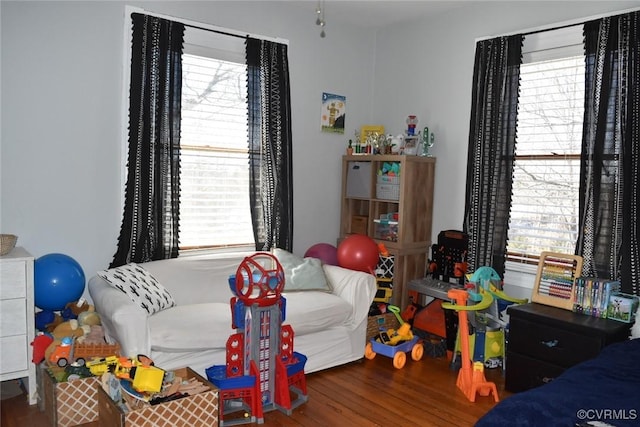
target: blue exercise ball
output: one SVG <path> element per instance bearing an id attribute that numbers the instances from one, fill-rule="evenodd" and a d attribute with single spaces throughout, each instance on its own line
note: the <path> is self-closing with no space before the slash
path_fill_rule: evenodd
<path id="1" fill-rule="evenodd" d="M 45 255 L 36 259 L 34 263 L 34 292 L 35 306 L 43 310 L 59 311 L 63 310 L 68 303 L 76 301 L 82 296 L 85 286 L 85 276 L 80 264 L 71 257 L 67 255 L 56 253 Z"/>

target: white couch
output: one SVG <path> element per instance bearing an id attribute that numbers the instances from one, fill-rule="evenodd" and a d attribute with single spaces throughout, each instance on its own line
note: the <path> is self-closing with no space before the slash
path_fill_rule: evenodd
<path id="1" fill-rule="evenodd" d="M 107 337 L 118 342 L 124 355 L 131 356 L 142 354 L 150 356 L 158 367 L 172 369 L 188 366 L 203 375 L 208 366 L 224 364 L 226 355 L 225 346 L 229 335 L 233 333 L 230 303 L 232 295 L 227 278 L 235 272 L 247 253 L 221 256 L 186 257 L 139 264 L 159 281 L 169 292 L 175 301 L 175 306 L 150 315 L 121 291 L 113 287 L 97 275 L 91 278 L 88 285 L 90 295 L 102 321 Z M 368 311 L 376 291 L 375 278 L 368 274 L 325 264 L 322 268 L 333 292 L 308 291 L 283 293 L 286 299 L 286 315 L 284 323 L 292 325 L 294 332 L 294 350 L 307 356 L 305 372 L 309 373 L 361 359 L 364 353 Z"/>

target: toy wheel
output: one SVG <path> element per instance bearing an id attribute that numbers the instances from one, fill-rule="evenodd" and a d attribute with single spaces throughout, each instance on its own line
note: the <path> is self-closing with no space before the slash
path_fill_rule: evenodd
<path id="1" fill-rule="evenodd" d="M 414 361 L 418 361 L 422 358 L 424 353 L 424 349 L 423 345 L 418 343 L 414 345 L 411 352 L 411 356 Z"/>
<path id="2" fill-rule="evenodd" d="M 61 358 L 57 361 L 57 365 L 60 367 L 65 367 L 68 363 L 67 359 L 65 358 Z"/>
<path id="3" fill-rule="evenodd" d="M 373 351 L 372 344 L 368 342 L 365 348 L 365 357 L 370 360 L 375 358 L 376 356 L 376 352 Z"/>
<path id="4" fill-rule="evenodd" d="M 404 366 L 406 362 L 406 354 L 403 352 L 398 352 L 394 355 L 393 360 L 393 366 L 397 369 L 402 369 Z"/>

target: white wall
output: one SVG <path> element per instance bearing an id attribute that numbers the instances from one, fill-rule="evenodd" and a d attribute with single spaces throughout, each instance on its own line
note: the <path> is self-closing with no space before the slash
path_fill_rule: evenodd
<path id="1" fill-rule="evenodd" d="M 435 132 L 436 142 L 431 152 L 437 157 L 433 233 L 434 242 L 440 230 L 462 228 L 464 205 L 468 138 L 475 46 L 477 39 L 519 32 L 537 27 L 596 15 L 604 12 L 640 7 L 640 1 L 570 1 L 566 2 L 546 1 L 496 1 L 483 2 L 459 8 L 432 18 L 386 28 L 376 33 L 376 61 L 374 85 L 373 120 L 396 134 L 406 128 L 405 121 L 408 114 L 416 114 L 420 121 L 417 128 L 421 129 L 426 125 Z"/>
<path id="2" fill-rule="evenodd" d="M 450 229 L 462 230 L 465 198 L 466 167 L 475 46 L 478 39 L 521 32 L 535 28 L 594 16 L 609 11 L 617 11 L 640 7 L 640 1 L 570 1 L 566 2 L 546 1 L 497 1 L 493 2 L 480 2 L 431 18 L 400 26 L 396 25 L 376 32 L 376 55 L 374 105 L 373 119 L 395 133 L 403 131 L 407 114 L 416 114 L 420 120 L 417 128 L 421 129 L 426 125 L 435 132 L 436 140 L 431 152 L 437 157 L 432 238 L 435 243 L 439 231 Z M 514 297 L 529 298 L 535 275 L 535 268 L 528 275 L 508 271 L 505 277 L 506 291 Z"/>
<path id="3" fill-rule="evenodd" d="M 640 2 L 484 2 L 409 25 L 396 25 L 377 32 L 331 21 L 325 40 L 320 38 L 314 22 L 314 3 L 221 1 L 211 2 L 166 1 L 126 2 L 156 12 L 272 37 L 288 38 L 291 74 L 294 151 L 294 252 L 301 253 L 317 242 L 335 243 L 339 228 L 340 158 L 354 129 L 364 124 L 381 123 L 390 131 L 401 132 L 407 114 L 418 114 L 420 129 L 427 123 L 436 133 L 437 168 L 433 237 L 442 229 L 461 228 L 474 47 L 476 38 L 640 5 Z M 114 254 L 121 221 L 121 124 L 124 2 L 113 1 L 27 2 L 0 1 L 1 29 L 1 67 L 0 232 L 18 234 L 20 243 L 37 257 L 52 252 L 66 253 L 79 261 L 88 276 L 107 266 Z M 341 136 L 319 132 L 320 102 L 323 91 L 347 96 L 346 134 Z"/>
<path id="4" fill-rule="evenodd" d="M 115 1 L 29 2 L 2 1 L 0 5 L 1 23 L 2 96 L 1 183 L 0 230 L 19 235 L 18 244 L 27 248 L 37 257 L 54 252 L 69 254 L 80 263 L 88 277 L 107 266 L 115 253 L 121 218 L 121 114 L 124 18 L 124 3 Z M 315 242 L 336 243 L 339 227 L 341 156 L 354 129 L 371 120 L 374 32 L 333 23 L 325 39 L 321 39 L 315 22 L 315 2 L 305 7 L 284 2 L 171 2 L 126 2 L 147 10 L 266 36 L 288 39 L 292 95 L 294 180 L 294 251 L 302 253 Z M 346 135 L 320 133 L 321 95 L 323 91 L 345 95 L 347 100 Z"/>

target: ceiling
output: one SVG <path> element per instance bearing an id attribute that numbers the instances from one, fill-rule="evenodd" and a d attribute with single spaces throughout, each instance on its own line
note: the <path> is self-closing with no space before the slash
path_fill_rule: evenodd
<path id="1" fill-rule="evenodd" d="M 340 22 L 361 27 L 378 28 L 413 20 L 417 17 L 426 16 L 431 16 L 459 8 L 474 2 L 453 0 L 445 1 L 427 0 L 415 1 L 393 0 L 373 0 L 353 1 L 333 0 L 319 1 L 310 0 L 301 2 L 295 2 L 297 6 L 309 8 L 310 20 L 315 20 L 315 12 L 318 4 L 324 5 L 325 19 L 328 28 L 332 22 Z"/>

